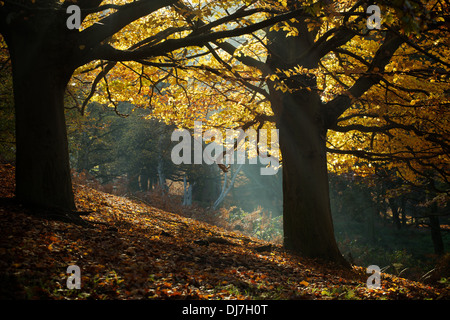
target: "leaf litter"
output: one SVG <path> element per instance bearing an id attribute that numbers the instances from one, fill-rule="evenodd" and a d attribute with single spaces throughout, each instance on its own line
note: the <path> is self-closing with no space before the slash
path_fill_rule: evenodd
<path id="1" fill-rule="evenodd" d="M 435 287 L 382 273 L 381 289 L 368 289 L 366 283 L 368 275 L 363 267 L 354 266 L 350 271 L 322 261 L 304 258 L 286 251 L 281 246 L 220 228 L 210 224 L 161 210 L 137 201 L 101 192 L 82 185 L 74 186 L 77 210 L 91 213 L 81 217 L 92 226 L 83 225 L 43 218 L 32 214 L 32 210 L 14 202 L 14 167 L 10 165 L 0 165 L 0 224 L 2 228 L 0 254 L 0 277 L 2 281 L 0 298 L 9 299 L 228 299 L 449 299 L 448 289 Z M 78 265 L 81 271 L 81 289 L 67 289 L 68 265 Z"/>

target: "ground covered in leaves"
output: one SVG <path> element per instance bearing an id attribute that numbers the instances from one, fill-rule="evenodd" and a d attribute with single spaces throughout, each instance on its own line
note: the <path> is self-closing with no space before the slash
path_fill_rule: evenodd
<path id="1" fill-rule="evenodd" d="M 97 191 L 84 186 L 75 186 L 77 208 L 81 211 L 93 211 L 88 215 L 81 217 L 90 224 L 82 226 L 78 223 L 53 220 L 51 213 L 36 215 L 35 209 L 21 206 L 14 201 L 14 168 L 10 165 L 0 165 L 0 277 L 1 281 L 0 298 L 5 299 L 227 299 L 449 299 L 449 288 L 431 286 L 382 273 L 381 289 L 374 290 L 366 287 L 367 276 L 363 267 L 355 267 L 351 270 L 343 270 L 322 262 L 299 257 L 285 251 L 279 246 L 232 232 L 201 222 L 157 209 L 139 202 Z M 81 289 L 67 289 L 67 280 L 69 276 L 66 272 L 69 265 L 78 265 L 81 271 Z"/>

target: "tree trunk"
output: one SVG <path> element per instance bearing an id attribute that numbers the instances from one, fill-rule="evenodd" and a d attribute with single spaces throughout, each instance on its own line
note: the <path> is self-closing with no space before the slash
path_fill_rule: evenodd
<path id="1" fill-rule="evenodd" d="M 403 196 L 401 199 L 401 223 L 404 228 L 405 228 L 407 224 L 406 211 L 406 198 Z"/>
<path id="2" fill-rule="evenodd" d="M 319 258 L 337 263 L 346 266 L 350 266 L 340 253 L 335 238 L 331 212 L 328 179 L 326 149 L 326 127 L 321 100 L 315 89 L 317 84 L 314 74 L 300 74 L 283 79 L 283 83 L 289 90 L 284 92 L 278 88 L 281 84 L 276 81 L 268 81 L 271 107 L 275 115 L 279 132 L 279 143 L 282 156 L 283 196 L 283 215 L 284 247 L 308 257 Z M 308 69 L 314 69 L 318 67 L 318 57 L 308 53 L 313 43 L 314 36 L 309 33 L 304 22 L 292 23 L 305 37 L 287 37 L 284 31 L 268 31 L 269 53 L 266 64 L 273 74 L 278 72 L 278 77 L 283 77 L 283 73 L 276 70 L 288 70 L 298 65 Z"/>
<path id="3" fill-rule="evenodd" d="M 186 174 L 183 178 L 184 193 L 183 198 L 183 206 L 191 206 L 192 204 L 192 193 L 195 182 L 193 184 L 189 182 L 187 180 Z M 189 185 L 187 184 L 189 183 Z"/>
<path id="4" fill-rule="evenodd" d="M 431 206 L 432 215 L 429 216 L 431 235 L 433 243 L 435 254 L 440 255 L 440 256 L 444 254 L 444 245 L 440 228 L 440 223 L 439 218 L 437 214 L 437 204 L 433 203 Z"/>
<path id="5" fill-rule="evenodd" d="M 74 197 L 72 189 L 64 108 L 64 95 L 67 84 L 73 71 L 63 67 L 62 59 L 58 50 L 42 40 L 43 35 L 39 34 L 26 37 L 19 33 L 8 38 L 8 45 L 12 61 L 15 105 L 16 137 L 16 196 L 18 200 L 35 205 L 57 208 L 70 211 L 75 210 Z"/>
<path id="6" fill-rule="evenodd" d="M 375 228 L 375 219 L 377 215 L 377 211 L 375 207 L 369 210 L 368 225 L 368 231 L 370 240 L 374 243 L 376 241 L 375 234 L 376 229 Z"/>
<path id="7" fill-rule="evenodd" d="M 139 176 L 140 175 L 134 174 L 134 175 L 129 172 L 128 171 L 127 176 L 128 183 L 127 188 L 128 192 L 135 193 L 133 192 L 140 191 Z"/>
<path id="8" fill-rule="evenodd" d="M 160 128 L 160 136 L 158 142 L 158 159 L 157 170 L 159 182 L 159 184 L 161 188 L 163 193 L 165 193 L 169 191 L 166 184 L 166 179 L 164 171 L 164 167 L 163 150 L 163 136 L 164 138 L 163 128 Z"/>
<path id="9" fill-rule="evenodd" d="M 225 172 L 222 190 L 219 196 L 215 202 L 214 203 L 212 209 L 216 210 L 218 207 L 223 201 L 231 189 L 233 188 L 235 180 L 237 176 L 241 170 L 243 164 L 239 164 L 239 165 L 236 170 L 233 174 L 231 178 L 229 183 L 227 183 L 227 172 Z"/>
<path id="10" fill-rule="evenodd" d="M 432 239 L 435 253 L 438 255 L 443 255 L 444 253 L 444 246 L 440 229 L 440 224 L 438 216 L 430 216 L 429 219 L 430 220 L 431 234 Z"/>
<path id="11" fill-rule="evenodd" d="M 391 209 L 393 218 L 393 223 L 399 231 L 401 229 L 401 225 L 399 213 L 399 207 L 396 199 L 389 199 L 389 205 Z"/>
<path id="12" fill-rule="evenodd" d="M 147 172 L 144 171 L 146 170 L 141 170 L 141 172 L 139 176 L 139 188 L 141 192 L 145 192 L 149 190 L 149 176 Z"/>
<path id="13" fill-rule="evenodd" d="M 285 248 L 298 252 L 304 256 L 323 259 L 347 265 L 338 248 L 335 238 L 330 205 L 325 143 L 326 130 L 321 127 L 319 119 L 303 111 L 315 102 L 306 100 L 294 101 L 289 94 L 283 94 L 284 98 L 282 104 L 281 113 L 278 126 L 280 135 L 279 140 L 283 163 L 283 216 L 284 244 Z"/>

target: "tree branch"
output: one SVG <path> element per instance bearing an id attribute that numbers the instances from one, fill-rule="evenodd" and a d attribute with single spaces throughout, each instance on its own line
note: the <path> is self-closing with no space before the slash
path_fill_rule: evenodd
<path id="1" fill-rule="evenodd" d="M 377 51 L 367 71 L 367 74 L 362 75 L 347 92 L 349 94 L 340 95 L 324 105 L 325 123 L 328 128 L 334 125 L 341 114 L 351 106 L 354 100 L 360 97 L 374 85 L 380 82 L 383 76 L 379 72 L 383 71 L 385 67 L 389 62 L 395 52 L 403 42 L 403 39 L 388 32 L 383 43 Z"/>
<path id="2" fill-rule="evenodd" d="M 114 13 L 104 18 L 97 23 L 80 32 L 79 35 L 79 39 L 83 39 L 81 44 L 84 45 L 88 48 L 93 48 L 104 40 L 113 35 L 132 22 L 157 10 L 175 3 L 178 0 L 161 0 L 157 1 L 145 0 L 141 0 L 123 5 Z"/>
<path id="3" fill-rule="evenodd" d="M 416 155 L 406 156 L 413 153 L 410 151 L 401 151 L 389 153 L 381 153 L 362 150 L 344 150 L 326 147 L 326 151 L 332 153 L 337 154 L 341 154 L 352 155 L 369 160 L 374 161 L 391 161 L 393 160 L 404 161 L 422 159 L 432 159 L 444 154 L 446 153 L 440 152 L 434 152 L 425 150 L 416 152 Z"/>
<path id="4" fill-rule="evenodd" d="M 184 47 L 195 46 L 203 46 L 209 42 L 213 42 L 220 39 L 239 36 L 251 33 L 269 26 L 281 21 L 295 17 L 298 13 L 298 11 L 293 11 L 291 12 L 267 19 L 249 26 L 228 30 L 220 31 L 197 35 L 189 36 L 179 39 L 168 39 L 164 42 L 153 45 L 146 45 L 138 49 L 127 51 L 115 49 L 109 45 L 100 45 L 94 50 L 90 56 L 90 59 L 101 59 L 113 61 L 133 61 L 161 55 Z"/>
<path id="5" fill-rule="evenodd" d="M 109 72 L 116 64 L 116 62 L 110 62 L 104 67 L 104 69 L 102 65 L 102 71 L 97 75 L 92 84 L 90 92 L 83 102 L 83 103 L 80 109 L 81 115 L 84 115 L 84 112 L 87 105 L 90 100 L 94 94 L 96 90 L 96 88 L 101 79 L 105 78 L 106 76 Z"/>
<path id="6" fill-rule="evenodd" d="M 252 67 L 259 69 L 264 74 L 268 74 L 269 70 L 268 66 L 263 62 L 251 57 L 245 55 L 237 56 L 233 56 L 237 49 L 236 47 L 228 42 L 222 42 L 212 41 L 215 45 L 226 52 L 237 60 L 246 65 Z M 182 15 L 191 23 L 196 16 L 194 13 L 191 13 L 188 7 L 181 3 L 176 3 L 175 7 L 179 12 Z M 203 28 L 207 26 L 206 23 L 198 19 L 197 22 L 199 28 Z M 291 12 L 295 14 L 292 17 L 303 13 L 303 10 L 296 10 Z M 229 17 L 234 15 L 238 16 L 244 13 L 239 13 L 240 9 L 233 14 L 227 17 Z M 278 22 L 283 21 L 289 19 L 290 17 L 280 19 Z M 251 12 L 249 10 L 242 12 Z M 209 26 L 215 22 L 208 24 Z"/>
<path id="7" fill-rule="evenodd" d="M 400 128 L 402 128 L 393 124 L 392 124 L 381 126 L 366 126 L 359 124 L 351 124 L 353 125 L 340 126 L 336 125 L 331 128 L 330 129 L 334 131 L 341 132 L 357 131 L 362 132 L 368 133 L 375 132 L 384 132 L 388 131 L 392 129 Z"/>

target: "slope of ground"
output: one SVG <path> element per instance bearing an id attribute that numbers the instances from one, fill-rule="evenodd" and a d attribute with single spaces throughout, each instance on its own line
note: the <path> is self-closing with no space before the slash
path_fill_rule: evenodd
<path id="1" fill-rule="evenodd" d="M 351 270 L 343 270 L 318 261 L 302 258 L 285 251 L 279 246 L 231 232 L 208 224 L 160 210 L 144 204 L 97 191 L 84 186 L 76 186 L 76 203 L 79 211 L 93 211 L 82 218 L 90 225 L 48 219 L 52 215 L 47 212 L 45 219 L 32 208 L 24 207 L 13 200 L 14 182 L 14 168 L 10 165 L 0 165 L 0 224 L 1 228 L 0 267 L 1 288 L 0 298 L 41 299 L 298 299 L 449 299 L 448 289 L 433 287 L 382 273 L 381 289 L 370 289 L 366 287 L 367 275 L 363 267 L 355 267 Z M 77 265 L 81 271 L 81 289 L 67 289 L 67 280 L 69 276 L 66 272 L 69 265 Z"/>

